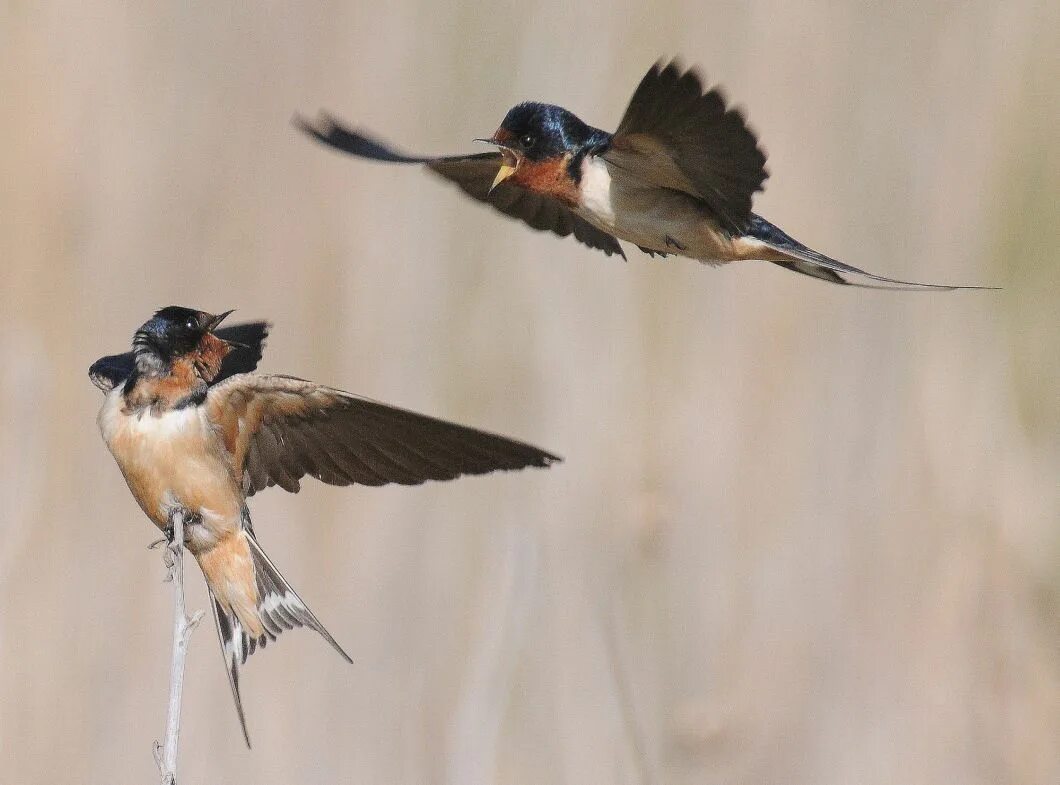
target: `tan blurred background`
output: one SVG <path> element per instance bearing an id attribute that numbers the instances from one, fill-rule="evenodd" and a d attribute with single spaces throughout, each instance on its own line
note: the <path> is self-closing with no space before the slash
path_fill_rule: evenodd
<path id="1" fill-rule="evenodd" d="M 94 425 L 101 398 L 85 376 L 94 358 L 127 347 L 132 332 L 157 306 L 183 304 L 276 322 L 262 369 L 295 373 L 385 400 L 534 441 L 566 457 L 555 469 L 409 488 L 339 489 L 309 483 L 298 497 L 271 490 L 251 504 L 262 543 L 356 661 L 348 667 L 313 634 L 293 633 L 249 662 L 242 681 L 254 751 L 243 747 L 212 628 L 196 634 L 189 659 L 181 783 L 814 783 L 1060 783 L 1060 267 L 1058 263 L 1060 14 L 1055 2 L 817 2 L 435 3 L 60 3 L 0 2 L 0 266 L 0 781 L 153 782 L 151 745 L 162 731 L 172 617 L 154 532 L 133 502 Z M 529 97 L 569 105 L 588 122 L 612 129 L 648 64 L 673 52 L 699 64 L 744 107 L 770 155 L 771 178 L 755 209 L 821 251 L 882 274 L 928 281 L 1004 285 L 997 293 L 901 294 L 836 288 L 756 263 L 719 270 L 629 252 L 628 264 L 526 229 L 460 197 L 427 174 L 330 155 L 290 127 L 292 112 L 327 108 L 415 151 L 458 152 L 494 129 L 508 106 Z M 189 602 L 205 607 L 201 577 L 190 567 Z"/>

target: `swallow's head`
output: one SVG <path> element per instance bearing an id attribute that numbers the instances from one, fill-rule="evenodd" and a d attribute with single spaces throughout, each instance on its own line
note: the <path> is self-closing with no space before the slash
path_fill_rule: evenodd
<path id="1" fill-rule="evenodd" d="M 135 332 L 133 339 L 133 350 L 137 365 L 141 372 L 161 374 L 172 368 L 174 362 L 180 360 L 190 361 L 203 380 L 211 381 L 220 369 L 221 361 L 232 349 L 232 344 L 213 335 L 213 331 L 232 311 L 217 315 L 178 306 L 168 306 L 158 311 Z"/>
<path id="2" fill-rule="evenodd" d="M 516 185 L 570 202 L 572 198 L 570 191 L 572 187 L 576 190 L 580 173 L 569 164 L 585 151 L 605 144 L 611 138 L 606 132 L 588 125 L 566 109 L 558 106 L 526 101 L 514 107 L 509 111 L 492 137 L 481 140 L 500 146 L 502 155 L 501 166 L 492 188 L 509 179 Z"/>

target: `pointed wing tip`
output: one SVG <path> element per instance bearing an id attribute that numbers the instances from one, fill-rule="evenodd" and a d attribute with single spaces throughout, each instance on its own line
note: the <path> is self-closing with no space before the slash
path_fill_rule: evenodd
<path id="1" fill-rule="evenodd" d="M 516 472 L 528 469 L 548 469 L 557 464 L 563 463 L 564 459 L 533 446 L 525 443 L 517 443 L 523 448 L 532 452 L 513 455 L 495 463 L 459 470 L 449 476 L 430 479 L 448 480 L 466 476 L 481 476 L 493 474 L 499 472 Z"/>
<path id="2" fill-rule="evenodd" d="M 298 112 L 294 113 L 291 119 L 292 125 L 299 130 L 313 138 L 325 143 L 328 143 L 330 132 L 335 128 L 335 124 L 330 115 L 322 110 L 319 111 L 316 119 L 312 120 Z"/>
<path id="3" fill-rule="evenodd" d="M 320 110 L 314 120 L 309 120 L 296 113 L 292 119 L 293 124 L 308 135 L 325 145 L 347 154 L 371 160 L 393 163 L 416 164 L 427 164 L 439 159 L 420 156 L 408 155 L 396 150 L 370 132 L 350 125 L 324 110 Z"/>
<path id="4" fill-rule="evenodd" d="M 311 126 L 310 121 L 303 116 L 299 111 L 295 111 L 291 118 L 291 123 L 293 126 L 302 130 L 308 131 Z"/>
<path id="5" fill-rule="evenodd" d="M 557 464 L 564 463 L 562 458 L 543 451 L 537 451 L 534 455 L 528 458 L 520 459 L 507 465 L 499 465 L 479 471 L 464 472 L 467 474 L 490 474 L 497 471 L 521 471 L 525 469 L 548 469 Z"/>
<path id="6" fill-rule="evenodd" d="M 546 469 L 563 462 L 563 458 L 534 445 L 524 442 L 515 442 L 519 449 L 518 453 L 512 456 L 514 460 L 507 465 L 497 466 L 494 470 L 487 469 L 485 473 L 498 470 L 507 471 L 516 471 L 528 468 L 537 469 Z"/>
<path id="7" fill-rule="evenodd" d="M 292 125 L 314 139 L 324 144 L 343 151 L 359 154 L 358 147 L 370 141 L 367 137 L 344 124 L 340 119 L 325 110 L 321 109 L 317 113 L 315 117 L 311 119 L 297 112 L 292 117 Z"/>

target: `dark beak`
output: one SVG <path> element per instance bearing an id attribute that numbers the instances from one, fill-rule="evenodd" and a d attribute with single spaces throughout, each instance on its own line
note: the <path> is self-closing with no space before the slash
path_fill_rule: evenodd
<path id="1" fill-rule="evenodd" d="M 207 333 L 211 333 L 235 310 L 233 309 L 216 316 L 214 316 L 207 326 Z M 248 349 L 251 348 L 246 344 L 228 339 L 221 339 L 228 347 Z"/>
<path id="2" fill-rule="evenodd" d="M 207 331 L 212 332 L 232 313 L 234 312 L 234 308 L 221 314 L 214 316 L 207 325 Z"/>
<path id="3" fill-rule="evenodd" d="M 477 142 L 484 143 L 496 146 L 503 149 L 508 150 L 512 149 L 510 145 L 504 143 L 499 141 L 494 138 L 476 138 L 471 141 Z"/>

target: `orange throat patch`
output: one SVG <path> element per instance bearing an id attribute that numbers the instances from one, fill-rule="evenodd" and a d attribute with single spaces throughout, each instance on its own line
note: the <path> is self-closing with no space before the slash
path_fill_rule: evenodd
<path id="1" fill-rule="evenodd" d="M 141 378 L 126 399 L 127 411 L 149 406 L 158 411 L 168 410 L 197 392 L 203 392 L 208 384 L 219 374 L 224 357 L 231 351 L 231 345 L 209 333 L 202 337 L 195 350 L 173 361 L 166 376 Z"/>
<path id="2" fill-rule="evenodd" d="M 568 167 L 571 159 L 570 153 L 563 156 L 539 161 L 532 161 L 523 157 L 508 181 L 532 192 L 553 198 L 571 208 L 580 206 L 580 195 L 578 185 L 570 175 Z"/>
<path id="3" fill-rule="evenodd" d="M 203 336 L 193 356 L 195 366 L 199 373 L 206 382 L 212 381 L 220 371 L 221 365 L 225 357 L 232 349 L 228 343 L 208 333 Z"/>
<path id="4" fill-rule="evenodd" d="M 139 379 L 132 390 L 125 397 L 125 413 L 128 414 L 135 410 L 150 407 L 158 411 L 165 411 L 175 406 L 178 402 L 192 394 L 203 383 L 190 357 L 181 357 L 172 363 L 169 373 L 163 377 L 144 376 Z"/>

